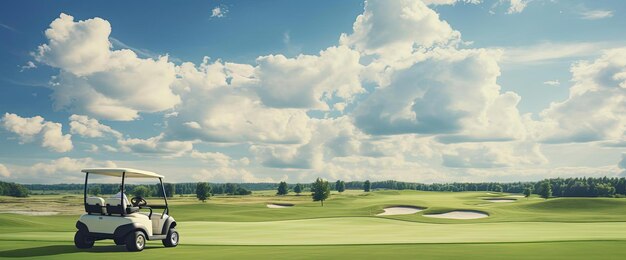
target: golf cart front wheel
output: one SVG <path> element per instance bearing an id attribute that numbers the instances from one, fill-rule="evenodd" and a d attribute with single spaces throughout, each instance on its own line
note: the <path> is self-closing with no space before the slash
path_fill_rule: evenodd
<path id="1" fill-rule="evenodd" d="M 77 231 L 74 237 L 74 242 L 76 247 L 80 249 L 85 249 L 93 247 L 95 240 L 91 238 L 84 232 L 80 231 Z"/>
<path id="2" fill-rule="evenodd" d="M 126 249 L 129 251 L 141 251 L 145 248 L 146 238 L 143 232 L 139 231 L 135 231 L 137 232 L 132 232 L 127 236 L 126 241 Z"/>
<path id="3" fill-rule="evenodd" d="M 174 228 L 170 229 L 167 236 L 166 235 L 166 239 L 162 240 L 163 243 L 165 247 L 175 247 L 178 245 L 179 241 L 179 234 Z"/>

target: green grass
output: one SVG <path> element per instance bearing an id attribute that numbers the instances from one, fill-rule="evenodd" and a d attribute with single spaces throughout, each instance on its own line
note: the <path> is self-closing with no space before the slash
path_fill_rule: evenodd
<path id="1" fill-rule="evenodd" d="M 381 258 L 386 256 L 396 258 L 434 257 L 489 258 L 588 258 L 619 259 L 626 255 L 626 199 L 608 198 L 564 198 L 545 200 L 535 197 L 518 199 L 512 203 L 493 203 L 484 199 L 507 196 L 511 194 L 489 194 L 485 192 L 465 192 L 459 193 L 404 191 L 380 191 L 369 193 L 350 191 L 340 195 L 335 194 L 321 207 L 319 203 L 310 201 L 310 196 L 274 196 L 272 190 L 248 196 L 215 197 L 205 203 L 197 202 L 193 197 L 176 197 L 171 200 L 171 212 L 179 223 L 178 229 L 181 235 L 181 246 L 173 249 L 163 249 L 159 242 L 150 242 L 151 249 L 137 255 L 143 258 L 181 256 L 191 257 L 209 255 L 219 258 L 309 258 L 349 256 L 349 258 Z M 75 250 L 71 242 L 78 214 L 45 216 L 26 216 L 11 214 L 0 214 L 0 257 L 105 258 L 124 253 L 122 247 L 111 246 L 113 241 L 98 241 L 94 249 L 82 251 Z M 81 198 L 47 195 L 21 199 L 0 197 L 0 210 L 16 209 L 32 200 L 37 206 L 31 210 L 54 210 L 43 205 L 64 203 L 63 214 L 81 211 Z M 428 218 L 421 215 L 428 213 L 437 213 L 457 209 L 476 210 L 488 213 L 489 218 L 470 220 L 452 220 Z M 385 206 L 408 205 L 426 207 L 424 211 L 409 215 L 377 217 Z M 266 203 L 295 203 L 293 208 L 271 209 L 266 207 Z"/>

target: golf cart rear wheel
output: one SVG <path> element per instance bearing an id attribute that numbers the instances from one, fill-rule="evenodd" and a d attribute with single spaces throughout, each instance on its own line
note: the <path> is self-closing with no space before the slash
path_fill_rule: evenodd
<path id="1" fill-rule="evenodd" d="M 127 235 L 126 242 L 126 249 L 129 251 L 141 251 L 145 248 L 146 238 L 143 232 L 139 231 L 135 231 Z"/>
<path id="2" fill-rule="evenodd" d="M 74 237 L 74 242 L 76 247 L 80 249 L 85 249 L 93 247 L 95 240 L 83 232 L 79 230 L 80 231 L 77 231 Z"/>
<path id="3" fill-rule="evenodd" d="M 175 247 L 178 245 L 179 241 L 179 233 L 173 228 L 171 229 L 170 229 L 167 236 L 166 235 L 166 239 L 162 240 L 163 243 L 165 247 Z"/>

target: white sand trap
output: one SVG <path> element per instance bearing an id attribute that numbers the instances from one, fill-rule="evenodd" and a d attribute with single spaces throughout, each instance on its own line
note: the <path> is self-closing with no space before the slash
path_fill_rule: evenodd
<path id="1" fill-rule="evenodd" d="M 438 214 L 424 214 L 423 216 L 427 217 L 436 218 L 457 219 L 476 219 L 488 217 L 489 215 L 483 212 L 475 211 L 465 211 L 459 210 L 457 211 L 452 211 L 444 213 Z"/>
<path id="2" fill-rule="evenodd" d="M 291 204 L 267 204 L 266 206 L 269 208 L 287 208 L 292 207 L 295 205 Z"/>
<path id="3" fill-rule="evenodd" d="M 506 203 L 515 202 L 518 200 L 514 199 L 498 198 L 495 198 L 491 199 L 484 199 L 490 202 L 497 203 Z"/>
<path id="4" fill-rule="evenodd" d="M 15 210 L 13 211 L 0 211 L 0 214 L 16 214 L 34 216 L 44 216 L 55 215 L 59 214 L 59 212 L 43 211 L 25 211 Z"/>
<path id="5" fill-rule="evenodd" d="M 377 214 L 377 216 L 390 215 L 403 215 L 414 214 L 418 212 L 423 210 L 423 208 L 414 207 L 408 206 L 395 206 L 397 207 L 393 207 L 383 208 L 384 212 L 379 214 Z"/>
<path id="6" fill-rule="evenodd" d="M 521 195 L 510 195 L 505 197 L 514 198 L 525 198 L 525 196 Z"/>

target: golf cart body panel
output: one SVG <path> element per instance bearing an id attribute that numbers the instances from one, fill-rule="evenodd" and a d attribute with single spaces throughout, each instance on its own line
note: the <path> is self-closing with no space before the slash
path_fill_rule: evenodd
<path id="1" fill-rule="evenodd" d="M 142 251 L 145 245 L 145 240 L 161 240 L 166 247 L 175 247 L 178 243 L 178 233 L 175 229 L 176 223 L 173 217 L 169 216 L 169 208 L 162 176 L 152 172 L 127 168 L 95 168 L 81 170 L 85 173 L 84 202 L 86 214 L 81 215 L 76 224 L 77 231 L 74 239 L 75 245 L 79 248 L 91 248 L 96 240 L 113 239 L 117 245 L 126 244 L 126 248 L 130 251 Z M 130 205 L 125 195 L 124 184 L 126 178 L 158 178 L 165 205 L 148 205 L 145 199 L 141 197 L 133 197 Z M 121 177 L 120 193 L 112 197 L 105 199 L 98 197 L 87 197 L 87 187 L 90 174 L 103 175 L 117 177 Z M 163 209 L 162 213 L 153 212 L 153 209 Z M 149 212 L 140 212 L 140 210 L 149 210 Z"/>

